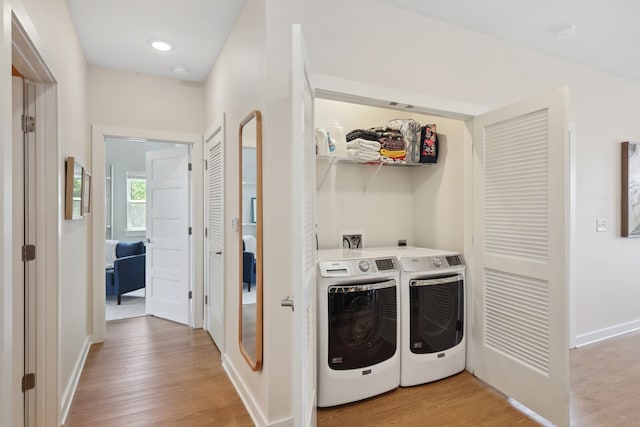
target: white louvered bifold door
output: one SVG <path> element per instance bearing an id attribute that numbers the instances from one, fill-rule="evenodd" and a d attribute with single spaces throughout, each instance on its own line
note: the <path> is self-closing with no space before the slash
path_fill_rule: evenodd
<path id="1" fill-rule="evenodd" d="M 296 259 L 294 293 L 295 298 L 294 325 L 294 364 L 293 368 L 294 394 L 294 425 L 307 427 L 316 425 L 316 319 L 315 309 L 316 257 L 315 218 L 314 208 L 315 188 L 314 96 L 314 92 L 310 81 L 308 62 L 301 27 L 294 24 L 292 31 L 293 46 L 292 61 L 292 157 L 294 216 L 293 248 L 295 254 L 301 254 Z"/>
<path id="2" fill-rule="evenodd" d="M 477 117 L 474 121 L 474 181 L 473 268 L 470 282 L 474 298 L 473 330 L 471 367 L 476 376 L 559 426 L 569 424 L 568 305 L 567 269 L 568 137 L 566 114 L 567 99 L 566 89 L 561 88 L 537 98 L 521 102 Z"/>
<path id="3" fill-rule="evenodd" d="M 206 142 L 207 169 L 206 174 L 206 221 L 207 233 L 205 255 L 206 253 L 206 270 L 207 302 L 206 308 L 207 328 L 212 338 L 221 352 L 225 350 L 224 341 L 224 258 L 223 250 L 224 244 L 224 231 L 223 227 L 224 221 L 224 154 L 223 147 L 224 129 L 221 125 Z"/>

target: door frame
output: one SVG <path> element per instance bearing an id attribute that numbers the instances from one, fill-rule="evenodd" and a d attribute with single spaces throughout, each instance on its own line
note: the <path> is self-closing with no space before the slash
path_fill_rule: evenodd
<path id="1" fill-rule="evenodd" d="M 2 1 L 3 18 L 0 36 L 0 85 L 3 93 L 11 93 L 11 74 L 9 65 L 15 61 L 24 77 L 36 84 L 36 128 L 36 158 L 40 161 L 36 181 L 36 221 L 37 257 L 36 280 L 41 290 L 36 297 L 36 311 L 41 314 L 36 319 L 36 369 L 37 373 L 36 400 L 42 403 L 36 406 L 36 423 L 40 425 L 60 422 L 60 408 L 58 368 L 59 323 L 58 316 L 60 234 L 62 225 L 62 161 L 58 131 L 58 111 L 57 84 L 50 56 L 23 6 L 18 2 Z M 13 298 L 18 289 L 13 282 L 12 259 L 19 254 L 14 254 L 10 245 L 13 240 L 11 194 L 15 190 L 12 178 L 14 172 L 12 162 L 12 97 L 4 97 L 0 105 L 1 136 L 0 147 L 1 153 L 0 172 L 4 178 L 1 190 L 3 202 L 0 211 L 0 221 L 7 244 L 0 247 L 0 307 L 3 314 L 0 318 L 0 341 L 10 346 L 14 334 L 22 334 L 22 326 L 13 322 Z M 14 352 L 0 352 L 0 410 L 5 416 L 4 421 L 12 425 L 15 419 L 16 410 L 22 410 L 22 405 L 16 405 L 17 394 L 12 386 L 12 375 L 16 366 Z"/>
<path id="2" fill-rule="evenodd" d="M 191 188 L 190 213 L 193 232 L 191 241 L 190 278 L 190 288 L 193 292 L 190 310 L 190 327 L 201 328 L 203 323 L 203 286 L 197 285 L 203 282 L 203 240 L 197 237 L 203 235 L 203 202 L 200 197 L 193 197 L 193 195 L 202 194 L 203 167 L 202 162 L 192 160 L 202 158 L 203 145 L 201 135 L 195 134 L 110 126 L 92 125 L 92 179 L 95 184 L 93 188 L 92 226 L 91 232 L 92 262 L 92 325 L 92 343 L 104 342 L 105 336 L 105 283 L 104 248 L 106 220 L 105 215 L 105 189 L 103 184 L 105 180 L 105 137 L 154 141 L 191 145 L 192 174 L 189 178 Z"/>
<path id="3" fill-rule="evenodd" d="M 203 223 L 206 230 L 208 226 L 208 173 L 208 158 L 207 145 L 209 141 L 219 134 L 222 138 L 222 187 L 223 193 L 222 198 L 223 202 L 222 217 L 222 234 L 223 238 L 222 245 L 222 283 L 221 343 L 216 343 L 221 354 L 225 354 L 226 344 L 226 295 L 224 283 L 225 271 L 225 240 L 226 242 L 225 215 L 224 207 L 226 203 L 225 180 L 225 165 L 226 161 L 225 157 L 226 147 L 226 114 L 222 113 L 207 130 L 204 136 L 203 141 L 202 160 L 207 166 L 203 172 L 203 201 L 207 201 L 203 205 Z M 209 291 L 210 284 L 207 276 L 208 262 L 208 235 L 203 233 L 203 294 L 208 295 L 208 304 L 204 304 L 204 328 L 211 334 L 211 323 L 209 317 L 209 311 L 208 307 L 211 303 L 211 297 Z"/>

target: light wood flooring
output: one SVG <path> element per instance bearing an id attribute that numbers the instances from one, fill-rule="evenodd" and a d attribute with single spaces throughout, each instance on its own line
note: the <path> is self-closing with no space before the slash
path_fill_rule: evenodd
<path id="1" fill-rule="evenodd" d="M 149 316 L 107 322 L 105 342 L 91 347 L 65 427 L 90 426 L 94 427 L 155 426 L 253 426 L 251 419 L 221 365 L 220 354 L 205 330 L 198 330 Z"/>
<path id="2" fill-rule="evenodd" d="M 220 354 L 206 332 L 148 316 L 108 322 L 106 342 L 91 348 L 65 427 L 96 426 L 252 426 L 252 422 L 241 401 L 221 366 Z M 362 402 L 318 410 L 318 426 L 534 426 L 538 424 L 511 406 L 506 398 L 468 373 L 464 373 L 426 385 L 398 389 Z M 580 427 L 619 426 L 640 426 L 640 332 L 629 334 L 571 351 L 571 425 Z"/>
<path id="3" fill-rule="evenodd" d="M 640 332 L 634 332 L 583 347 L 571 351 L 571 425 L 582 427 L 623 427 L 640 426 Z"/>

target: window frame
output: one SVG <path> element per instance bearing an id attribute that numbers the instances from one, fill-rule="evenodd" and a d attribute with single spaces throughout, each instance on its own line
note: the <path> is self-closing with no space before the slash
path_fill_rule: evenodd
<path id="1" fill-rule="evenodd" d="M 147 181 L 146 176 L 146 172 L 132 171 L 126 171 L 125 183 L 126 187 L 126 226 L 125 231 L 128 233 L 146 232 L 146 214 L 145 217 L 145 222 L 144 227 L 131 227 L 131 205 L 145 205 L 145 211 L 146 209 L 147 199 L 146 190 L 144 200 L 131 200 L 131 184 L 133 180 L 145 180 L 145 191 Z"/>

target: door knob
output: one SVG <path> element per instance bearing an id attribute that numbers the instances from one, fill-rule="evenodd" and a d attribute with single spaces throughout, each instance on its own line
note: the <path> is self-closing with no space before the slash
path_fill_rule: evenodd
<path id="1" fill-rule="evenodd" d="M 151 239 L 150 238 L 146 238 L 146 240 L 145 240 L 147 244 L 150 244 L 151 243 Z"/>
<path id="2" fill-rule="evenodd" d="M 294 310 L 295 311 L 294 305 L 294 301 L 295 299 L 296 298 L 287 296 L 284 300 L 281 300 L 281 306 L 286 307 L 290 307 L 293 313 Z"/>

